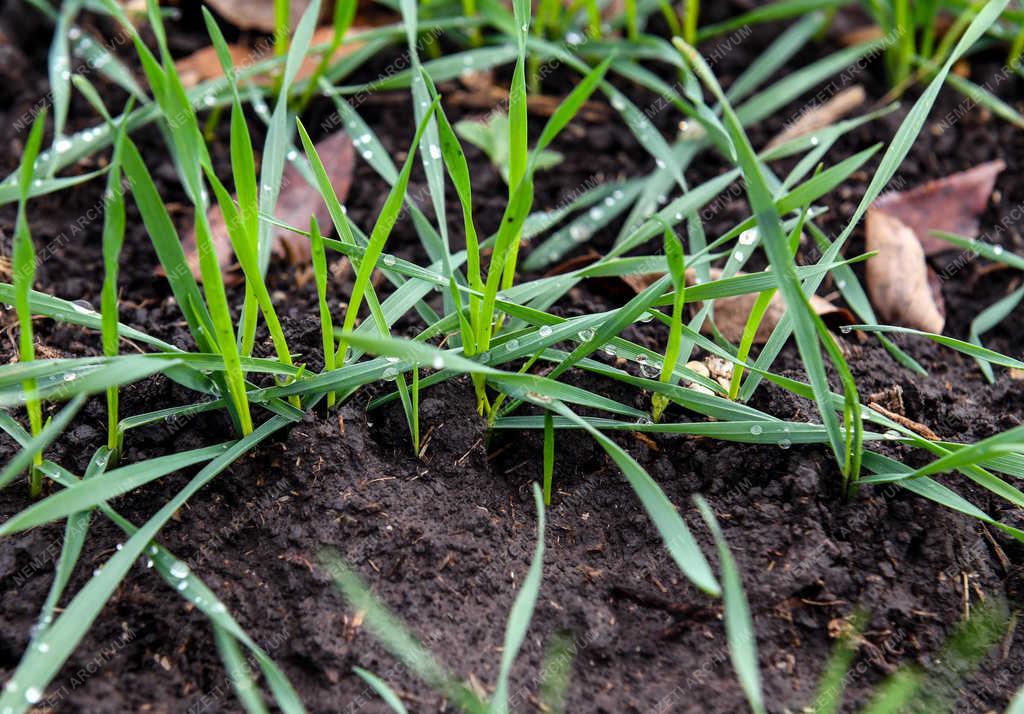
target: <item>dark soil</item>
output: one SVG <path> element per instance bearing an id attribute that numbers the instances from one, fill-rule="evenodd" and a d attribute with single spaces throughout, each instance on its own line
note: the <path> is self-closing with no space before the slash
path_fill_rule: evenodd
<path id="1" fill-rule="evenodd" d="M 378 673 L 404 695 L 412 712 L 451 710 L 391 658 L 355 620 L 317 560 L 322 548 L 336 549 L 455 673 L 487 689 L 494 684 L 507 613 L 527 568 L 537 533 L 528 484 L 540 477 L 540 437 L 534 433 L 484 433 L 468 383 L 458 379 L 423 393 L 424 455 L 415 459 L 396 407 L 366 413 L 369 389 L 329 416 L 313 415 L 239 461 L 195 497 L 161 533 L 161 540 L 217 592 L 247 631 L 281 664 L 312 712 L 385 711 L 351 669 L 357 665 Z M 851 504 L 837 498 L 837 470 L 823 447 L 753 447 L 685 437 L 623 437 L 621 442 L 681 508 L 708 554 L 714 549 L 690 502 L 700 492 L 714 506 L 739 565 L 756 622 L 765 691 L 772 711 L 795 711 L 810 703 L 835 634 L 858 607 L 870 615 L 848 683 L 848 706 L 863 703 L 884 676 L 905 663 L 939 667 L 944 642 L 969 606 L 1005 601 L 1019 608 L 1023 584 L 1019 546 L 969 519 L 900 490 L 866 488 Z M 576 653 L 569 712 L 738 712 L 746 708 L 726 651 L 720 603 L 701 596 L 683 580 L 621 474 L 592 441 L 578 434 L 559 435 L 555 500 L 549 512 L 543 587 L 529 636 L 513 671 L 515 711 L 537 711 L 537 681 L 546 644 L 559 632 L 574 638 Z M 238 712 L 207 622 L 142 566 L 129 575 L 51 687 L 49 705 L 58 712 Z M 931 372 L 925 379 L 899 368 L 876 343 L 844 340 L 863 395 L 900 386 L 907 416 L 930 425 L 943 438 L 972 441 L 1021 423 L 1024 405 L 1020 386 L 1003 372 L 988 386 L 971 360 L 919 340 L 900 343 Z M 982 227 L 994 241 L 1020 251 L 1019 207 L 1024 201 L 1024 133 L 973 109 L 941 132 L 937 124 L 962 98 L 944 90 L 930 122 L 900 171 L 910 185 L 999 157 L 1008 163 Z M 97 182 L 30 203 L 36 246 L 53 244 L 53 255 L 40 266 L 37 289 L 99 304 L 101 219 L 75 223 L 101 200 L 102 186 Z M 15 122 L 46 94 L 45 58 L 50 29 L 29 8 L 7 1 L 0 30 L 0 170 L 16 166 L 27 128 Z M 63 529 L 53 524 L 0 542 L 0 673 L 14 671 L 47 590 Z M 584 182 L 643 174 L 654 165 L 621 123 L 573 124 L 556 144 L 566 162 L 539 177 L 537 208 L 552 207 Z M 123 321 L 186 347 L 191 341 L 164 282 L 151 274 L 157 259 L 132 208 L 121 276 Z M 945 692 L 963 711 L 984 712 L 1003 708 L 1024 670 L 1020 633 L 1009 631 L 975 676 Z M 949 334 L 963 338 L 973 315 L 1014 287 L 1019 278 L 977 260 L 943 283 Z M 319 337 L 314 288 L 305 270 L 277 264 L 270 275 L 291 344 L 318 369 Z M 135 461 L 231 438 L 230 426 L 222 415 L 200 415 L 189 420 L 137 430 L 128 437 L 126 459 Z M 105 404 L 94 399 L 48 456 L 79 473 L 104 439 Z M 359 108 L 392 152 L 403 155 L 411 134 L 404 94 L 370 99 Z M 136 137 L 181 228 L 191 220 L 157 131 L 147 127 Z M 469 150 L 481 232 L 495 227 L 506 188 L 484 157 Z M 190 394 L 161 376 L 123 390 L 123 415 L 191 401 Z M 41 352 L 63 356 L 96 354 L 99 338 L 80 329 L 40 320 L 36 325 Z M 140 524 L 182 486 L 188 474 L 177 474 L 116 501 L 119 511 Z M 359 164 L 348 203 L 357 224 L 369 227 L 387 192 L 369 166 Z M 70 592 L 113 552 L 121 532 L 97 517 Z M 715 69 L 728 84 L 780 29 L 771 25 L 754 32 L 719 59 Z M 824 202 L 833 210 L 822 226 L 835 233 L 851 213 L 871 174 L 871 165 Z M 766 385 L 753 404 L 782 418 L 813 419 L 814 406 Z M 857 130 L 835 147 L 830 161 L 892 136 L 903 112 Z M 566 314 L 609 308 L 615 296 L 585 283 L 556 308 Z M 1021 528 L 1024 514 L 979 489 L 948 481 L 994 517 Z M 992 347 L 1019 357 L 1023 325 L 1020 311 L 985 338 Z M 740 193 L 706 221 L 709 235 L 719 235 L 747 213 Z M 410 224 L 397 225 L 390 246 L 404 258 L 424 259 Z M 182 53 L 203 43 L 190 13 L 171 34 Z M 581 375 L 569 376 L 622 400 L 646 406 L 648 397 Z M 876 100 L 886 91 L 878 61 L 855 76 Z M 0 491 L 0 513 L 12 515 L 29 505 L 25 488 Z M 803 104 L 797 103 L 752 132 L 762 146 Z M 691 167 L 694 185 L 725 169 L 710 153 Z M 972 77 L 981 82 L 999 68 L 999 59 L 981 57 L 971 61 Z M 642 324 L 628 335 L 654 347 L 665 341 L 660 328 Z M 784 374 L 802 376 L 796 351 L 788 347 L 775 366 Z M 3 359 L 15 359 L 13 316 L 4 312 Z M 96 119 L 78 99 L 71 112 L 71 128 L 92 125 Z M 832 50 L 832 39 L 799 55 L 800 66 Z M 1015 78 L 994 88 L 1011 102 L 1022 88 Z M 331 289 L 343 300 L 351 278 L 339 270 Z M 544 90 L 564 94 L 569 77 L 556 73 Z M 654 118 L 667 134 L 680 118 L 667 110 Z M 316 104 L 305 123 L 316 127 L 331 110 Z M 14 210 L 0 208 L 0 230 L 11 235 Z M 113 107 L 123 99 L 115 87 L 99 85 Z M 214 146 L 215 163 L 226 166 L 226 140 Z M 594 237 L 597 251 L 609 247 L 614 230 Z M 384 56 L 362 73 L 370 79 L 390 61 Z M 9 459 L 14 446 L 4 438 L 0 450 Z M 858 232 L 848 254 L 863 248 Z M 635 92 L 642 107 L 653 99 Z"/>

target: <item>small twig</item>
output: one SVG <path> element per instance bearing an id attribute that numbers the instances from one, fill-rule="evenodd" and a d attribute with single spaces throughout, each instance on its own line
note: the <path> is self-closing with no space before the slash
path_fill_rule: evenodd
<path id="1" fill-rule="evenodd" d="M 916 433 L 929 441 L 941 441 L 940 437 L 932 430 L 928 426 L 891 411 L 874 402 L 870 402 L 868 406 L 873 410 L 892 420 Z"/>

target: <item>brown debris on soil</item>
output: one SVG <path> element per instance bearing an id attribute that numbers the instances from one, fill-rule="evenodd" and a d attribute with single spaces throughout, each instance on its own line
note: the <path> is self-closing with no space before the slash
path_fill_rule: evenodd
<path id="1" fill-rule="evenodd" d="M 758 294 L 747 294 L 714 300 L 714 324 L 724 338 L 737 344 L 741 339 L 747 321 L 757 299 Z M 754 339 L 754 344 L 765 344 L 787 309 L 782 297 L 777 291 L 773 296 L 757 330 Z M 813 295 L 810 299 L 811 305 L 816 313 L 831 324 L 853 324 L 855 320 L 853 314 L 845 308 L 837 306 L 823 297 Z M 716 280 L 721 277 L 721 270 L 713 267 L 710 272 L 711 279 Z M 709 335 L 712 331 L 710 321 L 706 321 L 701 330 Z M 692 283 L 696 275 L 687 270 L 687 283 Z M 743 271 L 736 274 L 743 275 Z"/>
<path id="2" fill-rule="evenodd" d="M 945 306 L 938 277 L 927 262 L 927 257 L 947 251 L 955 246 L 930 234 L 933 230 L 974 237 L 979 229 L 979 217 L 989 204 L 997 176 L 1007 167 L 1002 160 L 995 160 L 924 184 L 904 192 L 890 192 L 878 198 L 868 211 L 866 223 L 866 248 L 879 254 L 869 260 L 866 267 L 867 289 L 872 301 L 884 321 L 940 334 L 945 324 Z"/>
<path id="3" fill-rule="evenodd" d="M 175 66 L 181 77 L 183 85 L 187 88 L 192 88 L 202 82 L 222 77 L 224 73 L 215 49 L 209 45 L 175 62 Z M 228 49 L 236 70 L 245 68 L 272 57 L 274 53 L 273 42 L 261 40 L 251 45 L 229 44 Z M 310 55 L 305 57 L 296 76 L 297 81 L 312 75 L 321 61 L 321 55 Z M 345 41 L 332 55 L 332 62 L 345 57 L 361 47 L 363 43 L 356 41 Z M 311 46 L 330 42 L 334 32 L 332 27 L 322 27 L 315 31 L 311 40 Z M 274 79 L 271 74 L 265 74 L 253 78 L 257 83 L 268 84 Z M 354 27 L 352 31 L 358 31 L 360 27 Z"/>
<path id="4" fill-rule="evenodd" d="M 275 215 L 282 222 L 303 230 L 308 227 L 310 216 L 315 215 L 322 229 L 330 224 L 331 219 L 325 203 L 317 190 L 311 186 L 292 164 L 288 163 L 284 169 Z M 353 142 L 343 129 L 331 134 L 316 144 L 316 148 L 340 201 L 344 201 L 351 185 L 355 159 Z M 214 204 L 207 213 L 214 247 L 228 284 L 239 284 L 242 280 L 240 273 L 234 270 L 233 252 L 224 216 L 219 206 Z M 277 228 L 273 235 L 272 251 L 275 256 L 294 265 L 308 262 L 311 254 L 309 241 L 305 236 Z M 193 228 L 182 242 L 188 263 L 197 280 L 201 280 L 195 232 Z"/>
<path id="5" fill-rule="evenodd" d="M 866 287 L 871 300 L 883 321 L 894 324 L 941 334 L 945 323 L 945 313 L 942 295 L 935 287 L 934 271 L 927 265 L 924 251 L 913 230 L 895 217 L 882 210 L 872 207 L 867 211 L 866 228 L 866 248 L 879 253 L 866 262 Z"/>
<path id="6" fill-rule="evenodd" d="M 765 148 L 770 149 L 833 124 L 841 119 L 863 104 L 866 99 L 866 93 L 862 85 L 855 85 L 840 92 L 823 104 L 815 106 L 804 113 L 794 122 L 768 142 Z"/>
<path id="7" fill-rule="evenodd" d="M 987 207 L 991 199 L 996 178 L 1007 167 L 1001 159 L 979 165 L 974 168 L 931 181 L 907 191 L 885 193 L 873 203 L 873 208 L 884 212 L 897 219 L 911 230 L 923 247 L 926 256 L 955 249 L 951 244 L 931 235 L 931 231 L 940 231 L 975 238 L 979 228 L 978 218 Z"/>

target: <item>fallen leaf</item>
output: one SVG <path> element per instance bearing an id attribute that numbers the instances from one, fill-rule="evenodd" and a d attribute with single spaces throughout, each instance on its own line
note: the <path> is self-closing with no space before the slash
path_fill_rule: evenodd
<path id="1" fill-rule="evenodd" d="M 292 164 L 288 162 L 282 175 L 281 188 L 275 212 L 277 219 L 287 224 L 300 228 L 308 227 L 310 215 L 315 215 L 322 228 L 331 225 L 331 218 L 322 196 L 306 180 Z M 340 130 L 329 135 L 315 145 L 338 199 L 343 202 L 350 188 L 355 156 L 352 141 L 345 131 Z M 234 255 L 223 214 L 218 205 L 214 204 L 207 215 L 214 247 L 227 285 L 239 284 L 243 278 L 235 268 Z M 292 264 L 303 264 L 309 261 L 311 253 L 309 241 L 304 236 L 280 229 L 273 234 L 272 252 L 275 257 L 285 259 Z M 193 274 L 201 281 L 194 227 L 182 241 L 182 246 Z"/>
<path id="2" fill-rule="evenodd" d="M 877 207 L 877 203 L 867 211 L 866 226 L 866 249 L 878 253 L 866 262 L 866 285 L 869 296 L 883 321 L 935 333 L 941 333 L 944 326 L 944 304 L 934 273 L 927 264 L 924 250 L 915 231 L 900 219 Z"/>
<path id="3" fill-rule="evenodd" d="M 175 62 L 175 66 L 185 87 L 191 89 L 202 82 L 223 77 L 223 70 L 215 50 L 211 45 L 193 53 Z M 228 49 L 236 69 L 242 69 L 272 57 L 274 49 L 271 41 L 261 40 L 252 45 L 229 44 Z M 311 76 L 321 61 L 321 56 L 317 54 L 309 54 L 302 61 L 296 79 L 301 80 Z M 331 61 L 335 62 L 362 47 L 364 43 L 353 40 L 347 40 L 332 54 Z M 315 31 L 311 40 L 311 46 L 329 43 L 333 37 L 333 27 L 325 26 Z M 254 77 L 255 83 L 265 85 L 273 82 L 273 76 L 268 73 Z M 363 23 L 352 27 L 349 32 L 372 28 L 376 25 Z"/>
<path id="4" fill-rule="evenodd" d="M 860 85 L 855 85 L 838 93 L 823 104 L 815 106 L 803 113 L 767 144 L 766 148 L 770 149 L 802 136 L 809 134 L 833 124 L 863 104 L 866 98 L 865 89 Z"/>
<path id="5" fill-rule="evenodd" d="M 841 45 L 845 47 L 856 46 L 882 39 L 885 34 L 883 29 L 877 25 L 868 25 L 852 29 L 844 33 L 838 38 Z"/>
<path id="6" fill-rule="evenodd" d="M 925 255 L 932 255 L 953 249 L 954 245 L 930 235 L 930 231 L 936 230 L 972 237 L 976 236 L 979 229 L 979 217 L 988 206 L 997 176 L 1006 168 L 1003 161 L 997 160 L 982 164 L 971 169 L 928 182 L 905 192 L 892 192 L 881 195 L 873 204 L 873 209 L 878 209 L 897 219 L 911 230 L 923 247 Z"/>
<path id="7" fill-rule="evenodd" d="M 741 295 L 714 300 L 714 322 L 721 334 L 731 342 L 739 343 L 747 320 L 757 298 L 757 293 Z M 854 315 L 848 310 L 837 306 L 825 298 L 816 295 L 811 297 L 811 304 L 816 313 L 832 328 L 855 323 Z M 754 344 L 764 344 L 785 312 L 784 300 L 777 292 L 771 300 L 755 335 Z M 621 282 L 626 284 L 637 295 L 661 277 L 664 273 L 621 275 Z M 687 286 L 697 284 L 696 270 L 689 268 L 686 273 Z M 710 268 L 710 280 L 719 280 L 722 276 L 721 268 Z M 700 330 L 706 334 L 712 333 L 710 321 L 706 321 Z M 741 270 L 737 275 L 745 275 Z"/>
<path id="8" fill-rule="evenodd" d="M 757 299 L 758 293 L 751 293 L 742 295 L 714 300 L 714 323 L 723 337 L 736 344 L 740 341 L 749 316 Z M 754 344 L 764 344 L 786 312 L 786 305 L 781 295 L 777 291 L 772 298 L 755 335 Z M 811 297 L 811 304 L 816 313 L 831 325 L 854 324 L 854 317 L 847 309 L 836 306 L 827 299 L 815 295 Z M 721 278 L 721 270 L 713 267 L 710 271 L 710 279 L 716 280 Z M 687 284 L 695 283 L 696 273 L 690 268 L 687 272 Z M 711 333 L 711 322 L 707 320 L 700 330 L 707 334 Z M 743 275 L 743 271 L 736 274 Z"/>
<path id="9" fill-rule="evenodd" d="M 207 4 L 226 20 L 240 29 L 256 30 L 273 34 L 276 28 L 275 21 L 275 0 L 207 0 Z M 291 0 L 290 5 L 290 26 L 294 28 L 309 4 L 309 0 Z"/>

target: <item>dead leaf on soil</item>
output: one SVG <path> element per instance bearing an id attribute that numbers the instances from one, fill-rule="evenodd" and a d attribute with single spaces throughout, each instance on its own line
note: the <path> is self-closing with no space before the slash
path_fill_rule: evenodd
<path id="1" fill-rule="evenodd" d="M 757 299 L 758 293 L 741 295 L 714 300 L 714 322 L 720 332 L 725 338 L 734 343 L 739 342 L 751 311 Z M 816 313 L 831 327 L 855 323 L 854 315 L 848 310 L 835 305 L 825 298 L 816 295 L 811 297 L 811 304 Z M 754 344 L 764 344 L 785 313 L 785 302 L 777 292 L 773 297 L 758 329 L 755 335 Z M 636 293 L 641 292 L 662 276 L 662 272 L 621 276 L 622 280 Z M 696 284 L 696 271 L 691 267 L 686 273 L 687 286 Z M 720 268 L 710 268 L 710 280 L 718 280 L 723 276 Z M 706 334 L 711 334 L 711 323 L 707 320 L 700 330 Z M 736 275 L 745 275 L 742 271 Z"/>
<path id="2" fill-rule="evenodd" d="M 256 30 L 272 34 L 276 28 L 274 16 L 274 0 L 207 0 L 208 5 L 225 19 L 240 29 Z M 309 0 L 292 0 L 289 7 L 290 17 L 290 26 L 294 28 L 309 4 Z"/>
<path id="3" fill-rule="evenodd" d="M 863 104 L 866 98 L 866 93 L 862 85 L 856 85 L 840 92 L 823 104 L 814 107 L 801 115 L 796 121 L 789 125 L 766 145 L 767 150 L 802 136 L 809 134 L 833 124 Z"/>
<path id="4" fill-rule="evenodd" d="M 740 341 L 749 316 L 757 299 L 757 292 L 714 300 L 714 322 L 722 336 L 731 342 L 736 343 Z M 755 335 L 754 344 L 764 344 L 786 312 L 785 302 L 780 294 L 776 293 L 772 298 Z M 832 326 L 855 323 L 854 317 L 848 310 L 835 305 L 825 298 L 815 295 L 811 299 L 811 304 L 816 313 Z M 709 273 L 712 280 L 721 279 L 721 270 L 713 267 Z M 691 268 L 687 273 L 687 281 L 690 285 L 695 282 L 696 274 Z M 710 321 L 706 321 L 700 330 L 706 334 L 712 333 Z M 736 274 L 743 275 L 743 271 Z"/>
<path id="5" fill-rule="evenodd" d="M 185 87 L 191 89 L 202 82 L 223 77 L 223 71 L 215 50 L 211 45 L 193 53 L 177 61 L 175 66 Z M 228 49 L 236 69 L 242 69 L 272 57 L 274 49 L 271 42 L 260 42 L 252 46 L 237 44 L 229 44 Z M 297 75 L 297 80 L 301 80 L 313 74 L 321 59 L 319 55 L 311 55 L 304 58 Z M 362 47 L 363 43 L 356 41 L 345 41 L 332 56 L 333 63 Z M 333 28 L 326 26 L 315 31 L 312 37 L 311 46 L 330 42 L 333 36 Z M 271 75 L 261 75 L 255 78 L 256 83 L 269 84 L 272 80 Z M 352 31 L 369 28 L 369 25 L 353 26 Z"/>
<path id="6" fill-rule="evenodd" d="M 883 38 L 885 34 L 883 29 L 877 25 L 867 25 L 852 29 L 844 33 L 838 38 L 841 45 L 845 47 L 855 46 L 871 42 L 877 41 Z"/>
<path id="7" fill-rule="evenodd" d="M 275 215 L 282 222 L 300 228 L 307 227 L 311 215 L 316 215 L 317 221 L 322 227 L 331 225 L 331 217 L 319 192 L 307 182 L 290 162 L 284 169 Z M 352 141 L 345 131 L 340 130 L 331 134 L 316 144 L 317 151 L 340 201 L 344 201 L 350 188 L 355 156 Z M 234 255 L 223 214 L 217 204 L 211 207 L 208 216 L 213 244 L 227 284 L 232 285 L 242 282 L 242 275 L 234 269 Z M 273 235 L 272 252 L 279 259 L 283 258 L 292 264 L 304 264 L 310 260 L 310 242 L 303 236 L 279 228 Z M 194 227 L 181 243 L 193 274 L 201 281 Z"/>
<path id="8" fill-rule="evenodd" d="M 979 218 L 989 204 L 997 176 L 1005 169 L 1004 161 L 996 160 L 979 165 L 971 169 L 928 182 L 905 192 L 892 192 L 884 194 L 875 201 L 872 208 L 881 210 L 900 221 L 914 233 L 921 244 L 927 256 L 954 249 L 954 245 L 930 235 L 930 231 L 936 230 L 971 237 L 975 237 L 979 229 Z"/>
<path id="9" fill-rule="evenodd" d="M 866 285 L 870 298 L 882 320 L 889 323 L 936 333 L 942 333 L 945 318 L 944 305 L 937 277 L 927 264 L 924 250 L 915 232 L 898 218 L 876 207 L 868 209 L 866 223 L 866 249 L 879 253 L 866 262 Z"/>

